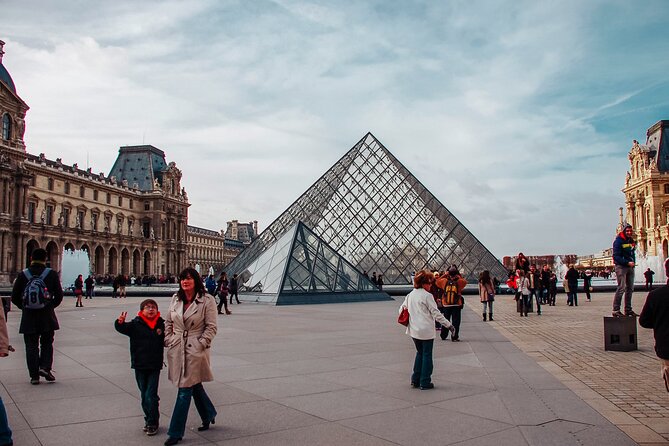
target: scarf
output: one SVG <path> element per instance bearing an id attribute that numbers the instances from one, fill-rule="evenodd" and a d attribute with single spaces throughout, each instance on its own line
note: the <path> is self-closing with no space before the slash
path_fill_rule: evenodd
<path id="1" fill-rule="evenodd" d="M 154 329 L 160 316 L 160 312 L 157 312 L 156 316 L 152 319 L 147 318 L 143 313 L 141 309 L 138 313 L 138 315 L 149 327 L 152 331 Z"/>

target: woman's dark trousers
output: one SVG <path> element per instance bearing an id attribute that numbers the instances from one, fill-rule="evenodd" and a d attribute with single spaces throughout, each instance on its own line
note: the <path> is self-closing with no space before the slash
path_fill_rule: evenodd
<path id="1" fill-rule="evenodd" d="M 191 399 L 192 398 L 203 423 L 209 422 L 215 418 L 217 413 L 213 404 L 206 393 L 202 384 L 199 383 L 191 387 L 179 388 L 167 435 L 172 438 L 183 438 Z"/>
<path id="2" fill-rule="evenodd" d="M 158 389 L 160 373 L 160 369 L 153 369 L 141 370 L 135 369 L 135 375 L 141 398 L 141 405 L 145 416 L 144 417 L 146 426 L 153 426 L 158 427 L 159 423 L 159 402 Z"/>
<path id="3" fill-rule="evenodd" d="M 432 356 L 434 340 L 435 339 L 423 340 L 412 338 L 416 347 L 417 352 L 416 353 L 411 381 L 415 385 L 422 387 L 428 386 L 431 382 L 431 376 L 433 369 L 433 360 Z"/>

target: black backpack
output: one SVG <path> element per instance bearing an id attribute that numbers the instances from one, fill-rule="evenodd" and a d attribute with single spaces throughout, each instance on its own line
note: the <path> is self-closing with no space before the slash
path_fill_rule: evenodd
<path id="1" fill-rule="evenodd" d="M 27 267 L 23 272 L 28 280 L 23 292 L 23 298 L 22 303 L 23 309 L 38 310 L 43 309 L 52 298 L 44 281 L 51 270 L 51 268 L 45 268 L 41 275 L 36 277 L 32 275 Z"/>

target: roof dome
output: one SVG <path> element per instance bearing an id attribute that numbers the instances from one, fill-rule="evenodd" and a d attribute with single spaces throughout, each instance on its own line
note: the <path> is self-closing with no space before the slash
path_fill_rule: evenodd
<path id="1" fill-rule="evenodd" d="M 16 91 L 15 86 L 11 77 L 9 73 L 4 66 L 0 63 L 0 81 L 1 81 L 6 84 L 9 89 L 14 93 L 16 94 Z"/>
<path id="2" fill-rule="evenodd" d="M 5 42 L 0 39 L 0 81 L 6 84 L 9 89 L 16 95 L 16 91 L 14 83 L 9 73 L 6 69 L 2 64 L 2 57 L 4 54 L 4 46 Z"/>

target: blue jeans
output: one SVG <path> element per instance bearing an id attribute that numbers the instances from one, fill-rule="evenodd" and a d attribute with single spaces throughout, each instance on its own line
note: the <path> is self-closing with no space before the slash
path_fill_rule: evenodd
<path id="1" fill-rule="evenodd" d="M 521 313 L 527 315 L 529 311 L 531 302 L 532 302 L 532 297 L 530 294 L 524 295 L 526 294 L 522 294 L 521 299 L 522 297 L 522 309 Z"/>
<path id="2" fill-rule="evenodd" d="M 159 426 L 159 402 L 158 389 L 160 373 L 160 369 L 139 370 L 135 369 L 135 375 L 141 398 L 141 404 L 144 414 L 145 424 L 148 426 Z"/>
<path id="3" fill-rule="evenodd" d="M 541 304 L 540 299 L 541 301 L 539 294 L 538 289 L 534 288 L 535 289 L 530 289 L 530 302 L 534 298 L 536 302 L 537 308 L 537 314 L 540 315 L 541 313 Z"/>
<path id="4" fill-rule="evenodd" d="M 200 383 L 190 387 L 179 388 L 167 435 L 172 438 L 182 438 L 184 435 L 191 398 L 193 399 L 197 410 L 201 418 L 203 423 L 209 422 L 215 418 L 217 414 L 216 409 L 206 393 L 202 384 Z"/>
<path id="5" fill-rule="evenodd" d="M 434 340 L 435 339 L 423 340 L 412 338 L 416 347 L 417 352 L 416 353 L 411 381 L 413 384 L 421 386 L 428 386 L 431 382 L 431 375 L 433 371 L 433 360 L 432 356 Z"/>
<path id="6" fill-rule="evenodd" d="M 569 284 L 569 290 L 570 290 L 568 294 L 568 305 L 571 305 L 578 306 L 577 297 L 577 285 Z"/>
<path id="7" fill-rule="evenodd" d="M 615 293 L 613 305 L 613 311 L 620 311 L 622 298 L 625 297 L 624 310 L 627 312 L 632 311 L 632 306 L 631 302 L 634 289 L 634 267 L 615 265 L 615 272 L 618 286 Z"/>
<path id="8" fill-rule="evenodd" d="M 12 443 L 12 432 L 9 426 L 5 407 L 1 397 L 0 398 L 0 444 L 4 445 Z"/>

